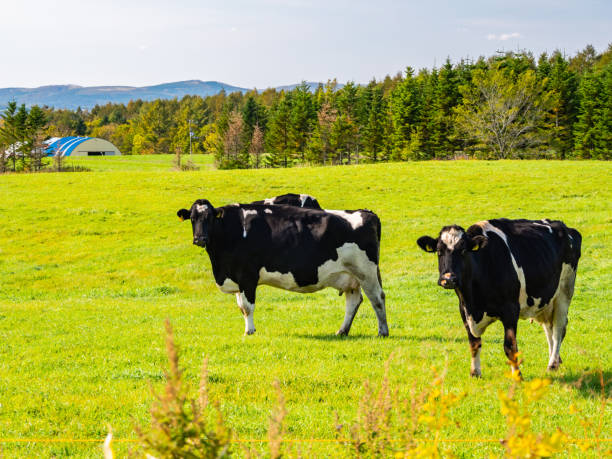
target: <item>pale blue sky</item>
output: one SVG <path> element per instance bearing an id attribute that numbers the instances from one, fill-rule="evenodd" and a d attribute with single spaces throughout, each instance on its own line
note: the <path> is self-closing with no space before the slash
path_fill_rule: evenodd
<path id="1" fill-rule="evenodd" d="M 216 80 L 240 86 L 263 88 L 302 81 L 325 81 L 330 78 L 363 82 L 402 70 L 409 65 L 416 68 L 439 66 L 448 55 L 454 61 L 467 56 L 491 55 L 497 50 L 529 49 L 537 54 L 558 48 L 571 55 L 590 43 L 602 52 L 612 40 L 612 0 L 515 0 L 511 1 L 461 0 L 403 1 L 379 0 L 263 0 L 259 1 L 135 0 L 28 0 L 16 1 L 2 0 L 0 8 L 0 87 L 16 86 L 27 87 L 52 84 L 105 85 L 145 85 L 189 79 Z"/>

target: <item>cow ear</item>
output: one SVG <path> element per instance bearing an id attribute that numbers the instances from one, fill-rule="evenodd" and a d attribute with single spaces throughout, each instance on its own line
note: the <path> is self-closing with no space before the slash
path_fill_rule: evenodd
<path id="1" fill-rule="evenodd" d="M 427 236 L 421 236 L 417 241 L 417 243 L 421 249 L 427 252 L 436 252 L 437 240 L 431 237 Z"/>
<path id="2" fill-rule="evenodd" d="M 471 243 L 471 251 L 477 251 L 483 248 L 487 245 L 488 241 L 487 237 L 483 235 L 477 235 L 472 237 L 470 241 Z"/>
<path id="3" fill-rule="evenodd" d="M 190 218 L 191 214 L 187 209 L 180 209 L 177 213 L 178 218 L 182 221 L 183 221 Z"/>

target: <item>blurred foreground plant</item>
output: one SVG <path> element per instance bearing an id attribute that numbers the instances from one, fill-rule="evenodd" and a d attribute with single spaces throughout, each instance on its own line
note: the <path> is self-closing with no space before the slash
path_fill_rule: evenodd
<path id="1" fill-rule="evenodd" d="M 173 330 L 168 320 L 166 320 L 166 346 L 170 368 L 165 372 L 166 384 L 164 391 L 160 394 L 154 393 L 156 400 L 151 409 L 152 420 L 150 428 L 146 430 L 137 427 L 137 432 L 147 455 L 162 458 L 191 458 L 195 459 L 206 458 L 222 458 L 230 456 L 230 445 L 232 433 L 225 423 L 217 401 L 209 404 L 207 359 L 204 360 L 200 381 L 199 393 L 196 399 L 191 397 L 189 387 L 183 380 L 179 363 L 178 350 L 174 340 Z"/>

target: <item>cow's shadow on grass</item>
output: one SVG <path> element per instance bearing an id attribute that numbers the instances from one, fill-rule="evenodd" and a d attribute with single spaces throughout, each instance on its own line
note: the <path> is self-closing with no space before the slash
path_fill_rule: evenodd
<path id="1" fill-rule="evenodd" d="M 320 341 L 350 341 L 363 340 L 380 339 L 381 341 L 388 340 L 394 341 L 401 340 L 406 340 L 409 338 L 404 336 L 399 336 L 379 337 L 374 334 L 358 334 L 340 335 L 320 333 L 315 333 L 311 334 L 307 333 L 293 335 L 298 338 L 315 340 Z"/>
<path id="2" fill-rule="evenodd" d="M 373 334 L 349 334 L 348 336 L 344 336 L 332 334 L 319 333 L 309 334 L 304 333 L 295 335 L 295 337 L 320 341 L 351 341 L 368 339 L 378 339 L 384 342 L 388 340 L 393 342 L 402 341 L 431 342 L 447 343 L 450 342 L 464 342 L 468 340 L 457 337 L 450 337 L 437 335 L 425 336 L 419 336 L 391 335 L 387 337 L 379 337 Z"/>
<path id="3" fill-rule="evenodd" d="M 608 370 L 597 370 L 569 371 L 562 374 L 550 374 L 550 378 L 554 381 L 560 384 L 577 391 L 584 397 L 601 399 L 602 396 L 608 398 L 612 396 L 612 371 Z"/>

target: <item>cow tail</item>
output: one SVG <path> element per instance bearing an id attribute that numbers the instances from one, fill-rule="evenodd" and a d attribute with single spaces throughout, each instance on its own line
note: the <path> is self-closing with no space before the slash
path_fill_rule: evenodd
<path id="1" fill-rule="evenodd" d="M 574 259 L 572 260 L 573 264 L 577 264 L 578 261 L 581 256 L 581 252 L 582 238 L 580 232 L 572 228 L 568 228 L 568 233 L 571 238 L 572 242 L 571 244 L 572 248 L 572 254 Z"/>
<path id="2" fill-rule="evenodd" d="M 379 217 L 375 214 L 374 214 L 376 218 L 376 223 L 377 237 L 378 245 L 377 262 L 378 260 L 377 267 L 377 275 L 379 284 L 382 289 L 382 280 L 379 266 L 380 260 L 380 252 L 381 230 L 381 222 Z"/>

